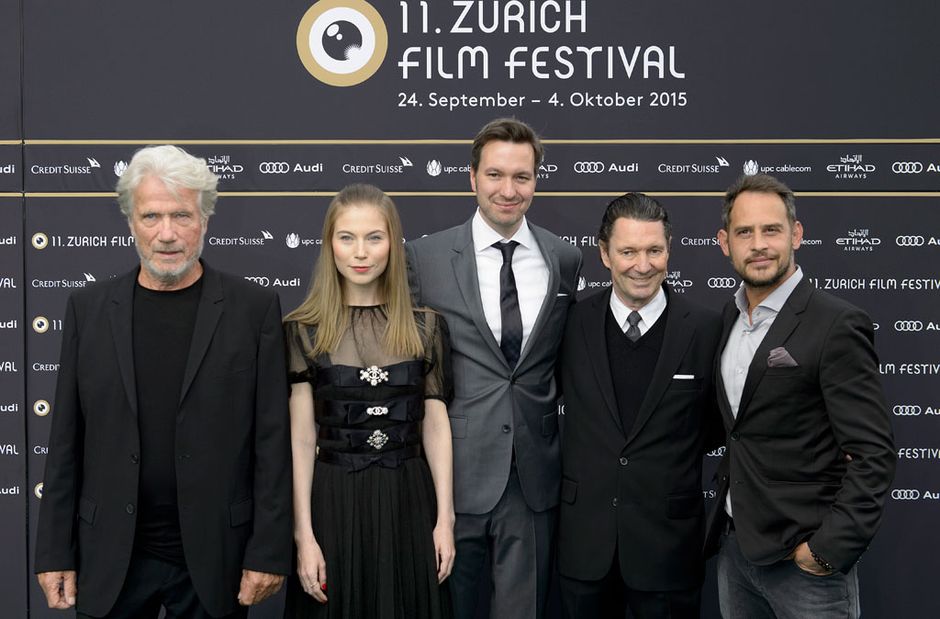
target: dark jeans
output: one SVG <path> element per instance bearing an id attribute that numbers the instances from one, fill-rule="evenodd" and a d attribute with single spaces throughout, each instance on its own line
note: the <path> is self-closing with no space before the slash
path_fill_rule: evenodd
<path id="1" fill-rule="evenodd" d="M 183 566 L 163 561 L 148 554 L 135 552 L 131 559 L 122 589 L 114 606 L 104 619 L 156 619 L 162 606 L 166 609 L 166 619 L 213 619 L 202 606 L 194 589 L 187 569 Z M 247 617 L 248 608 L 240 608 L 234 613 L 226 616 L 225 619 L 238 619 Z M 91 619 L 91 616 L 78 612 L 77 619 Z"/>
<path id="2" fill-rule="evenodd" d="M 827 576 L 817 576 L 800 569 L 793 560 L 783 560 L 768 566 L 759 566 L 750 562 L 742 555 L 733 529 L 723 537 L 718 559 L 718 585 L 721 614 L 724 619 L 804 619 L 810 617 L 814 619 L 856 619 L 860 616 L 857 571 L 857 565 L 847 574 L 837 572 Z"/>

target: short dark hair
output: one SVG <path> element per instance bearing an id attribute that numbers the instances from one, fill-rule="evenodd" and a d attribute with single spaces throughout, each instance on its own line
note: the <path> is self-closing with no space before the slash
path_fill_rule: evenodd
<path id="1" fill-rule="evenodd" d="M 486 124 L 478 133 L 473 142 L 471 154 L 471 169 L 475 172 L 478 168 L 480 162 L 482 149 L 489 141 L 503 141 L 515 143 L 529 143 L 533 148 L 536 170 L 543 160 L 544 152 L 539 135 L 526 123 L 513 118 L 498 118 Z"/>
<path id="2" fill-rule="evenodd" d="M 752 192 L 774 194 L 778 195 L 785 205 L 787 218 L 791 226 L 796 222 L 796 210 L 794 193 L 787 185 L 775 177 L 765 174 L 741 175 L 726 191 L 722 214 L 722 226 L 727 232 L 730 221 L 731 213 L 734 200 L 743 192 Z"/>
<path id="3" fill-rule="evenodd" d="M 663 225 L 667 245 L 671 243 L 672 234 L 671 225 L 667 211 L 656 199 L 639 192 L 629 192 L 614 199 L 607 205 L 598 234 L 599 241 L 606 245 L 609 241 L 611 233 L 617 219 L 624 218 L 642 221 L 655 222 L 660 221 Z"/>

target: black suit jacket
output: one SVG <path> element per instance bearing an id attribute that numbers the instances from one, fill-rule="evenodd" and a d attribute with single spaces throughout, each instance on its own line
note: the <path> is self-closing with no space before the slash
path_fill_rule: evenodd
<path id="1" fill-rule="evenodd" d="M 605 324 L 611 289 L 576 304 L 571 310 L 563 342 L 560 374 L 565 403 L 565 416 L 562 437 L 562 477 L 559 541 L 559 570 L 565 576 L 581 580 L 598 580 L 606 575 L 619 548 L 619 566 L 628 587 L 648 591 L 678 590 L 699 586 L 703 577 L 702 546 L 705 520 L 702 486 L 702 461 L 708 426 L 719 426 L 712 381 L 712 367 L 721 327 L 718 314 L 693 305 L 667 288 L 668 310 L 661 352 L 633 428 L 626 435 L 619 416 L 608 359 Z M 675 378 L 691 375 L 692 379 Z"/>
<path id="2" fill-rule="evenodd" d="M 811 549 L 841 572 L 850 570 L 875 534 L 895 468 L 896 458 L 889 418 L 880 383 L 872 323 L 863 310 L 817 289 L 804 277 L 790 295 L 755 354 L 748 371 L 737 417 L 732 417 L 720 371 L 720 355 L 716 357 L 715 371 L 722 417 L 729 434 L 726 454 L 719 467 L 720 488 L 709 527 L 709 551 L 713 550 L 726 517 L 724 503 L 729 484 L 737 538 L 745 558 L 763 566 L 785 558 L 803 541 L 808 541 Z M 768 367 L 769 352 L 782 346 L 798 365 Z M 724 309 L 722 350 L 739 313 L 732 300 Z"/>
<path id="3" fill-rule="evenodd" d="M 287 575 L 291 560 L 291 474 L 286 372 L 279 303 L 276 294 L 204 265 L 202 291 L 181 392 L 175 444 L 180 527 L 187 566 L 200 601 L 212 615 L 234 612 L 242 568 Z M 136 270 L 74 293 L 68 300 L 37 537 L 35 571 L 78 570 L 78 611 L 98 616 L 110 611 L 124 581 L 135 535 L 140 443 L 132 343 L 132 312 Z"/>

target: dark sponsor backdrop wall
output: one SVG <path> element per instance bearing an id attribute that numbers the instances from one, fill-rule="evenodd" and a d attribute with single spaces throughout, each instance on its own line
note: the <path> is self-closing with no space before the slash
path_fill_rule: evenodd
<path id="1" fill-rule="evenodd" d="M 205 259 L 279 292 L 285 311 L 302 300 L 319 247 L 322 218 L 333 192 L 350 182 L 370 181 L 393 193 L 409 239 L 464 221 L 475 207 L 468 183 L 469 140 L 480 125 L 497 115 L 517 115 L 544 132 L 548 148 L 531 217 L 585 252 L 582 296 L 602 289 L 610 282 L 597 256 L 596 227 L 605 202 L 622 191 L 643 190 L 659 195 L 676 222 L 668 282 L 676 292 L 718 308 L 739 283 L 715 243 L 722 190 L 741 173 L 769 172 L 792 184 L 807 237 L 797 256 L 809 279 L 867 309 L 878 326 L 876 341 L 901 460 L 882 530 L 861 562 L 862 602 L 866 617 L 936 617 L 940 611 L 932 583 L 940 565 L 940 544 L 931 530 L 940 511 L 940 400 L 937 396 L 940 332 L 940 133 L 937 128 L 940 41 L 933 34 L 940 6 L 926 0 L 902 3 L 599 1 L 405 1 L 144 2 L 40 0 L 0 5 L 0 414 L 0 493 L 0 541 L 10 558 L 0 565 L 0 599 L 11 600 L 11 616 L 50 617 L 30 568 L 48 436 L 65 300 L 72 290 L 122 273 L 137 261 L 132 240 L 110 192 L 134 150 L 148 143 L 176 142 L 209 161 L 223 193 L 206 238 Z M 718 617 L 711 571 L 703 617 Z M 253 617 L 277 616 L 279 599 L 252 612 Z M 706 478 L 706 499 L 715 492 Z"/>

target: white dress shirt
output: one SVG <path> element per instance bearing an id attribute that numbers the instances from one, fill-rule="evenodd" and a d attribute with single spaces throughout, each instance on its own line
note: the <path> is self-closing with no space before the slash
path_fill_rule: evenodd
<path id="1" fill-rule="evenodd" d="M 756 352 L 787 299 L 803 277 L 801 269 L 798 265 L 796 271 L 760 303 L 748 316 L 748 305 L 743 282 L 735 294 L 735 303 L 739 312 L 738 318 L 733 325 L 721 357 L 721 374 L 732 415 L 736 418 L 749 368 Z M 730 488 L 726 498 L 725 509 L 729 516 L 732 516 Z"/>
<path id="2" fill-rule="evenodd" d="M 499 274 L 503 263 L 502 252 L 491 245 L 496 242 L 513 240 L 519 243 L 513 254 L 512 267 L 517 289 L 523 332 L 520 354 L 525 348 L 548 290 L 549 268 L 524 217 L 517 232 L 509 239 L 505 239 L 488 225 L 478 209 L 472 221 L 472 232 L 480 294 L 486 320 L 497 342 L 501 342 L 501 316 Z"/>
<path id="3" fill-rule="evenodd" d="M 666 309 L 667 298 L 664 290 L 660 287 L 657 294 L 646 305 L 636 310 L 642 319 L 637 323 L 641 337 L 654 325 Z M 615 290 L 611 290 L 610 299 L 610 308 L 617 323 L 625 334 L 629 327 L 628 318 L 633 310 L 626 306 L 618 297 Z"/>

